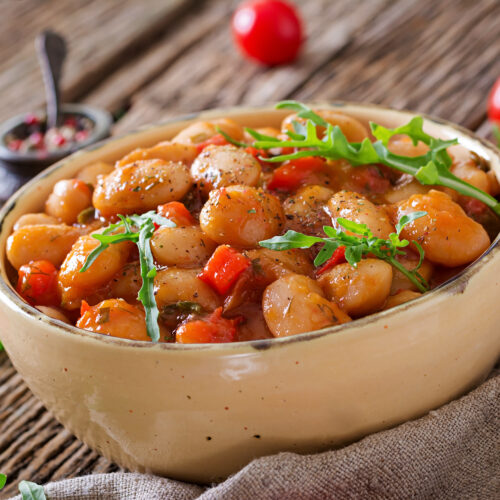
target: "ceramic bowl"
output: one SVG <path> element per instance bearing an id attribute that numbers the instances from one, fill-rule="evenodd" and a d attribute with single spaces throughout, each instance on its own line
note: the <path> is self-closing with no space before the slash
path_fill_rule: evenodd
<path id="1" fill-rule="evenodd" d="M 20 299 L 9 284 L 4 245 L 16 219 L 25 212 L 39 211 L 56 180 L 72 177 L 80 168 L 96 160 L 114 161 L 135 147 L 146 147 L 169 138 L 194 120 L 228 116 L 247 126 L 278 125 L 287 112 L 270 109 L 239 109 L 214 111 L 165 123 L 116 139 L 75 154 L 43 172 L 10 199 L 0 213 L 0 337 L 14 365 L 33 392 L 65 427 L 102 455 L 131 470 L 145 471 L 178 479 L 205 483 L 222 479 L 257 457 L 286 450 L 307 453 L 330 449 L 419 416 L 463 394 L 484 379 L 500 355 L 500 311 L 497 301 L 500 290 L 500 260 L 499 237 L 482 257 L 454 279 L 414 301 L 340 326 L 286 338 L 216 345 L 153 344 L 108 337 L 71 327 L 46 317 Z M 458 138 L 462 145 L 489 161 L 492 169 L 500 176 L 500 153 L 492 146 L 459 127 L 427 117 L 426 131 L 444 138 Z M 339 103 L 323 106 L 341 110 L 359 118 L 394 127 L 408 121 L 414 114 L 366 105 Z M 457 147 L 453 154 L 463 154 L 463 148 Z"/>

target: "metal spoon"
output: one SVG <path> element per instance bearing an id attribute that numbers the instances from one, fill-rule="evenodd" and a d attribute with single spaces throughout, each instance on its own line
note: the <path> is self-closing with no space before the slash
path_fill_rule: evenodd
<path id="1" fill-rule="evenodd" d="M 59 35 L 47 29 L 37 37 L 35 43 L 42 72 L 45 88 L 47 112 L 47 127 L 52 128 L 60 125 L 62 113 L 61 114 L 60 91 L 59 83 L 62 73 L 63 64 L 67 53 L 65 40 Z"/>

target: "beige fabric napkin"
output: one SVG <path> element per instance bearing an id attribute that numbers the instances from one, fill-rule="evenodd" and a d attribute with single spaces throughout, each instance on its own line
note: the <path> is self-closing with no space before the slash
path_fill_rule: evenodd
<path id="1" fill-rule="evenodd" d="M 293 453 L 284 453 L 255 460 L 239 472 L 220 484 L 207 488 L 153 476 L 131 473 L 119 473 L 88 476 L 65 480 L 47 485 L 45 491 L 49 500 L 128 500 L 177 499 L 181 500 L 248 499 L 408 499 L 470 499 L 491 500 L 500 497 L 500 375 L 498 369 L 488 381 L 467 395 L 417 420 L 403 424 L 393 429 L 377 433 L 345 448 L 314 455 L 301 456 Z M 310 423 L 315 422 L 313 409 Z"/>

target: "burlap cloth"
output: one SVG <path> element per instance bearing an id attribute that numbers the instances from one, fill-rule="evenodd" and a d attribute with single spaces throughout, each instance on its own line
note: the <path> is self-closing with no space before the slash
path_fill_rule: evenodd
<path id="1" fill-rule="evenodd" d="M 221 484 L 208 488 L 153 476 L 131 473 L 119 473 L 88 476 L 65 480 L 47 485 L 45 490 L 49 499 L 79 500 L 158 499 L 200 500 L 221 499 L 431 499 L 499 499 L 500 494 L 500 373 L 497 369 L 484 384 L 465 396 L 419 419 L 367 437 L 345 448 L 314 455 L 302 456 L 288 452 L 257 459 Z M 311 425 L 314 425 L 314 410 L 311 408 Z"/>

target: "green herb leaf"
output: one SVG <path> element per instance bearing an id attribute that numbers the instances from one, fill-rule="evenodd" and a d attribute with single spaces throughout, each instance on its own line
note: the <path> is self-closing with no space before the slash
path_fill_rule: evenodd
<path id="1" fill-rule="evenodd" d="M 362 224 L 343 218 L 336 219 L 337 224 L 347 230 L 359 235 L 366 236 L 372 236 L 372 233 L 366 224 Z"/>
<path id="2" fill-rule="evenodd" d="M 427 215 L 427 212 L 423 211 L 417 211 L 412 213 L 404 215 L 400 218 L 396 225 L 396 232 L 398 236 L 399 236 L 403 228 L 408 224 L 412 222 L 417 219 L 418 219 Z"/>
<path id="3" fill-rule="evenodd" d="M 320 266 L 328 260 L 332 256 L 334 252 L 340 245 L 337 241 L 326 241 L 324 245 L 319 252 L 314 260 L 314 264 L 316 267 Z"/>
<path id="4" fill-rule="evenodd" d="M 4 350 L 4 347 L 1 341 L 0 343 L 0 352 Z"/>
<path id="5" fill-rule="evenodd" d="M 274 142 L 276 146 L 277 144 L 278 146 L 281 142 L 282 141 L 278 138 L 260 133 L 254 129 L 248 128 L 243 129 L 257 141 L 261 141 Z"/>
<path id="6" fill-rule="evenodd" d="M 342 231 L 329 226 L 324 226 L 323 229 L 327 237 L 323 238 L 306 235 L 290 230 L 282 236 L 276 236 L 268 240 L 260 241 L 260 246 L 274 250 L 287 250 L 293 248 L 309 248 L 318 243 L 323 244 L 314 261 L 315 266 L 319 266 L 328 261 L 339 246 L 345 246 L 345 259 L 351 266 L 356 267 L 363 257 L 367 255 L 372 255 L 391 264 L 403 273 L 422 292 L 428 291 L 429 287 L 425 280 L 418 272 L 424 258 L 424 251 L 418 243 L 413 242 L 419 253 L 420 259 L 416 269 L 408 270 L 395 259 L 396 255 L 406 255 L 400 249 L 409 245 L 409 241 L 405 239 L 401 240 L 399 236 L 401 231 L 406 225 L 419 218 L 427 215 L 427 212 L 420 211 L 405 215 L 398 222 L 396 226 L 396 232 L 391 233 L 387 239 L 376 238 L 370 229 L 364 224 L 341 218 L 336 219 L 337 224 L 351 234 Z"/>
<path id="7" fill-rule="evenodd" d="M 415 272 L 419 270 L 423 262 L 425 255 L 425 253 L 422 247 L 417 241 L 413 240 L 412 242 L 417 249 L 417 250 L 419 253 L 419 261 L 417 265 L 414 269 L 413 271 Z"/>
<path id="8" fill-rule="evenodd" d="M 339 127 L 330 125 L 306 105 L 293 101 L 284 101 L 276 105 L 278 109 L 284 108 L 296 111 L 299 116 L 307 120 L 305 124 L 294 122 L 294 132 L 288 132 L 289 139 L 280 139 L 262 135 L 251 129 L 245 129 L 255 140 L 253 146 L 260 149 L 284 148 L 288 147 L 297 149 L 294 153 L 275 156 L 265 160 L 269 162 L 282 162 L 299 158 L 317 156 L 332 160 L 345 159 L 355 166 L 381 163 L 391 168 L 413 176 L 424 185 L 439 185 L 453 189 L 461 194 L 474 198 L 484 203 L 500 217 L 500 204 L 494 197 L 457 177 L 450 170 L 452 160 L 446 149 L 458 143 L 458 139 L 444 140 L 432 137 L 423 130 L 424 120 L 419 116 L 413 118 L 406 124 L 400 127 L 390 129 L 374 123 L 370 124 L 372 132 L 377 141 L 373 143 L 367 138 L 360 143 L 350 143 Z M 388 150 L 389 140 L 396 135 L 407 135 L 415 145 L 422 141 L 429 149 L 425 155 L 414 157 L 395 155 Z M 316 125 L 327 127 L 321 139 L 318 134 Z"/>
<path id="9" fill-rule="evenodd" d="M 245 148 L 249 146 L 248 144 L 241 142 L 237 141 L 231 137 L 217 126 L 216 127 L 216 131 L 220 134 L 230 143 L 238 147 L 240 147 Z"/>
<path id="10" fill-rule="evenodd" d="M 77 217 L 77 223 L 82 225 L 87 224 L 93 220 L 94 220 L 95 216 L 95 208 L 93 207 L 88 207 L 80 212 Z"/>
<path id="11" fill-rule="evenodd" d="M 292 100 L 286 100 L 280 102 L 276 105 L 276 109 L 288 109 L 292 110 L 296 112 L 298 117 L 304 118 L 310 120 L 316 124 L 322 126 L 327 127 L 328 123 L 316 113 L 311 109 L 302 103 Z"/>
<path id="12" fill-rule="evenodd" d="M 363 244 L 356 246 L 350 246 L 346 248 L 345 254 L 345 258 L 351 266 L 356 267 L 358 262 L 360 262 L 363 254 L 366 250 L 364 245 Z"/>
<path id="13" fill-rule="evenodd" d="M 203 312 L 203 307 L 199 303 L 187 301 L 179 301 L 175 303 L 167 305 L 162 308 L 162 314 L 171 314 L 176 312 L 187 313 L 194 313 L 198 314 Z"/>
<path id="14" fill-rule="evenodd" d="M 296 232 L 292 230 L 288 230 L 283 236 L 276 236 L 270 239 L 259 242 L 260 246 L 273 250 L 286 250 L 294 248 L 308 248 L 317 243 L 323 242 L 324 238 L 309 236 Z"/>
<path id="15" fill-rule="evenodd" d="M 139 240 L 138 244 L 139 252 L 140 269 L 142 278 L 142 285 L 138 297 L 145 309 L 147 331 L 153 342 L 158 342 L 160 337 L 158 322 L 159 313 L 154 295 L 154 277 L 156 270 L 150 244 L 150 240 L 155 228 L 153 223 L 150 219 L 142 225 L 139 235 Z M 153 269 L 155 273 L 151 276 Z"/>
<path id="16" fill-rule="evenodd" d="M 5 474 L 1 473 L 0 474 L 0 491 L 4 487 L 7 481 L 7 476 Z"/>
<path id="17" fill-rule="evenodd" d="M 434 162 L 430 161 L 427 165 L 419 168 L 415 174 L 415 178 L 423 185 L 436 185 L 439 181 L 439 173 L 438 169 L 434 163 Z"/>
<path id="18" fill-rule="evenodd" d="M 154 296 L 154 278 L 157 272 L 150 245 L 151 238 L 156 228 L 155 224 L 159 226 L 176 227 L 175 223 L 153 211 L 141 215 L 119 216 L 120 222 L 110 225 L 100 234 L 93 234 L 92 237 L 99 241 L 99 246 L 89 254 L 80 272 L 85 272 L 95 261 L 102 252 L 112 244 L 128 241 L 135 243 L 139 251 L 140 272 L 142 279 L 142 285 L 138 297 L 145 309 L 147 333 L 153 342 L 158 342 L 160 337 L 158 322 L 159 312 Z"/>
<path id="19" fill-rule="evenodd" d="M 407 124 L 393 129 L 389 129 L 372 122 L 370 124 L 371 131 L 375 138 L 379 140 L 386 146 L 388 145 L 390 139 L 395 135 L 407 135 L 411 138 L 414 145 L 417 145 L 420 140 L 426 144 L 430 142 L 431 137 L 423 131 L 423 126 L 424 122 L 422 116 L 416 116 L 410 120 Z"/>
<path id="20" fill-rule="evenodd" d="M 18 487 L 21 494 L 22 500 L 47 500 L 44 492 L 43 487 L 33 482 L 23 480 L 19 483 Z"/>

